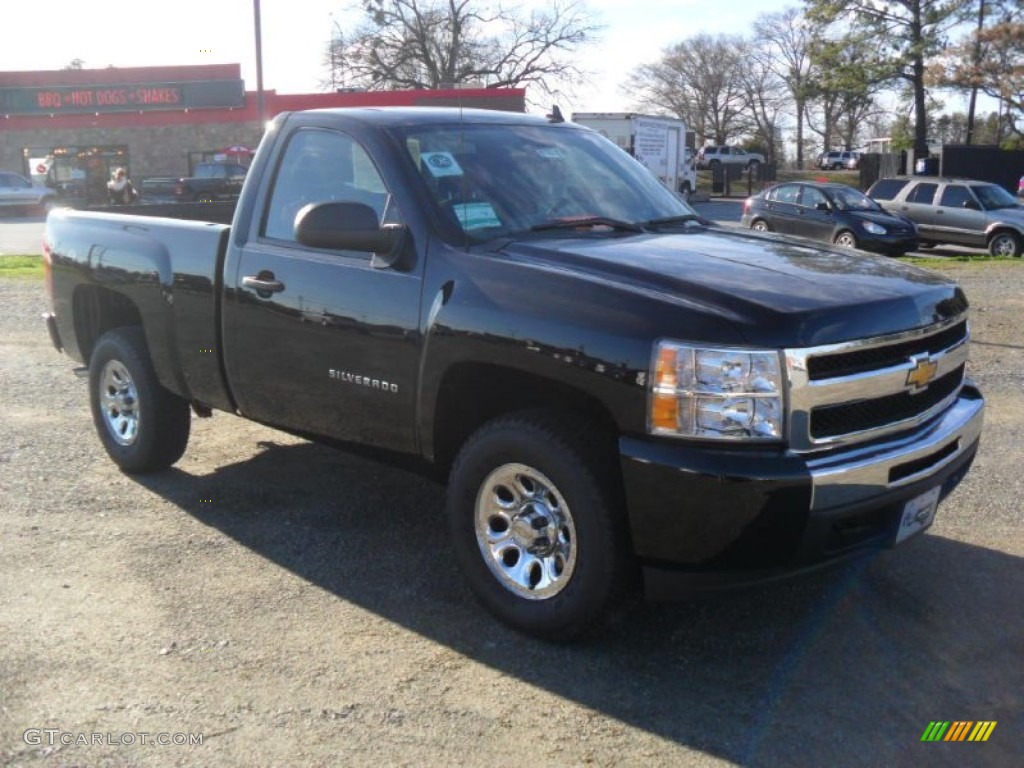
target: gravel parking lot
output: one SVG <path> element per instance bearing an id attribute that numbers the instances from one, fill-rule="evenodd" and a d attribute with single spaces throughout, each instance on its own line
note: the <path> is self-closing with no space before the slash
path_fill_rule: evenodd
<path id="1" fill-rule="evenodd" d="M 873 559 L 792 582 L 672 605 L 641 605 L 620 616 L 603 635 L 579 646 L 554 647 L 516 635 L 485 616 L 461 581 L 440 524 L 441 488 L 425 480 L 221 414 L 195 422 L 189 450 L 175 469 L 146 477 L 127 477 L 107 460 L 92 430 L 84 383 L 50 345 L 38 316 L 48 305 L 36 281 L 0 280 L 0 542 L 0 764 L 13 766 L 614 765 L 1010 766 L 1024 764 L 1024 538 L 1022 448 L 1024 441 L 1024 265 L 1019 262 L 949 266 L 974 303 L 971 371 L 989 399 L 986 429 L 974 471 L 942 507 L 931 531 Z M 921 743 L 922 732 L 934 720 L 997 721 L 986 743 Z"/>

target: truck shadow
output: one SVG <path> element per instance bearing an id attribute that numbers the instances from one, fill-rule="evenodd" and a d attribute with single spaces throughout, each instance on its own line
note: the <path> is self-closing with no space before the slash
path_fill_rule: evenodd
<path id="1" fill-rule="evenodd" d="M 563 648 L 528 639 L 499 625 L 476 604 L 455 565 L 442 518 L 443 488 L 415 475 L 313 444 L 281 446 L 265 442 L 253 457 L 200 477 L 177 469 L 138 480 L 198 520 L 315 585 L 477 661 L 629 725 L 741 765 L 798 763 L 821 764 L 819 756 L 832 756 L 832 764 L 908 765 L 954 763 L 948 748 L 972 747 L 971 764 L 1019 764 L 1024 682 L 1024 569 L 1019 558 L 930 534 L 908 543 L 899 551 L 791 582 L 678 604 L 637 605 L 619 615 L 604 633 L 582 644 Z M 930 720 L 999 720 L 1005 737 L 982 745 L 931 745 L 919 741 Z"/>

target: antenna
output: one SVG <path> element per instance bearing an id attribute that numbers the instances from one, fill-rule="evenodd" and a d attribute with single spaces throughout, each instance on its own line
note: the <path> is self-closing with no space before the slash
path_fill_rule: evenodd
<path id="1" fill-rule="evenodd" d="M 556 104 L 552 106 L 552 112 L 546 116 L 550 123 L 561 123 L 565 122 L 560 109 L 558 105 Z"/>

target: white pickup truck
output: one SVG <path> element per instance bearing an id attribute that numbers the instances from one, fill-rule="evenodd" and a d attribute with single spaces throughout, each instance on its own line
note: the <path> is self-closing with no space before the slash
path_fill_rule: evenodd
<path id="1" fill-rule="evenodd" d="M 723 145 L 717 146 L 712 145 L 703 147 L 697 153 L 697 169 L 708 169 L 717 164 L 734 165 L 739 165 L 743 167 L 751 167 L 765 162 L 765 156 L 759 153 L 749 152 L 737 147 Z"/>

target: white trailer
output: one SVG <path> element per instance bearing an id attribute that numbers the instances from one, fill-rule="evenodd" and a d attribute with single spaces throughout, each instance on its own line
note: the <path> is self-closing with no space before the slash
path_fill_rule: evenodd
<path id="1" fill-rule="evenodd" d="M 685 122 L 678 119 L 629 113 L 573 113 L 573 121 L 579 124 L 597 131 L 625 150 L 651 171 L 668 188 L 687 197 L 696 189 L 696 174 L 693 164 L 693 154 L 687 143 L 687 131 Z"/>

